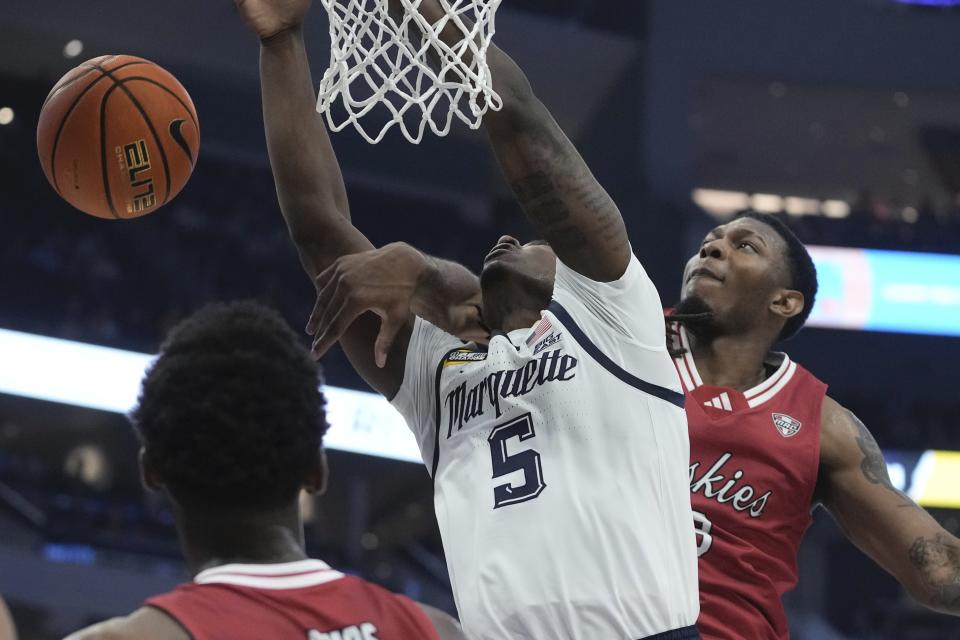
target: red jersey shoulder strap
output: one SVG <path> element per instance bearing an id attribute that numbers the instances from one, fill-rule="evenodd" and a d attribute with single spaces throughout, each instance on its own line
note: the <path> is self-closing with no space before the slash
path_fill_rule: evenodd
<path id="1" fill-rule="evenodd" d="M 773 373 L 756 386 L 743 392 L 742 394 L 749 408 L 756 408 L 773 398 L 790 383 L 797 371 L 797 364 L 791 360 L 786 353 L 774 353 L 772 360 L 775 363 Z M 673 359 L 684 390 L 689 393 L 704 385 L 691 350 L 688 333 L 682 325 L 676 324 L 675 331 L 671 332 L 672 346 L 682 353 Z"/>
<path id="2" fill-rule="evenodd" d="M 423 609 L 418 603 L 406 596 L 394 593 L 375 584 L 357 579 L 375 598 L 386 603 L 392 611 L 393 617 L 406 627 L 421 634 L 417 637 L 426 640 L 439 640 L 439 636 L 432 622 Z"/>

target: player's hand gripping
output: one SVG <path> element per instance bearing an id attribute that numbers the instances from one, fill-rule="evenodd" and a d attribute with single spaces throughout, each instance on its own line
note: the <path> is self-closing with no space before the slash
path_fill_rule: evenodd
<path id="1" fill-rule="evenodd" d="M 233 0 L 238 12 L 243 19 L 258 36 L 262 40 L 267 40 L 281 33 L 297 27 L 302 23 L 311 6 L 311 0 Z"/>
<path id="2" fill-rule="evenodd" d="M 400 244 L 391 244 L 379 249 L 342 256 L 316 277 L 317 299 L 305 331 L 315 336 L 312 350 L 314 357 L 321 357 L 335 344 L 357 317 L 367 311 L 375 312 L 381 319 L 381 327 L 375 343 L 375 360 L 378 367 L 384 367 L 387 354 L 397 333 L 411 315 L 412 302 L 420 276 L 425 266 L 423 256 L 410 247 Z"/>
<path id="3" fill-rule="evenodd" d="M 392 243 L 379 249 L 343 256 L 316 277 L 317 300 L 306 328 L 307 333 L 314 335 L 313 354 L 319 358 L 338 340 L 357 317 L 370 310 L 381 318 L 381 328 L 375 343 L 375 360 L 378 367 L 384 367 L 389 352 L 398 332 L 413 314 L 420 315 L 449 332 L 465 340 L 486 340 L 488 332 L 481 322 L 479 308 L 474 304 L 437 299 L 439 289 L 430 278 L 437 273 L 436 262 L 405 243 Z"/>

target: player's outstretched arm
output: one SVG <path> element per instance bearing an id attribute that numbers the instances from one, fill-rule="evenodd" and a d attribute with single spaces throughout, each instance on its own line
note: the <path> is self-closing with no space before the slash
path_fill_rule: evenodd
<path id="1" fill-rule="evenodd" d="M 530 221 L 566 266 L 596 281 L 611 281 L 621 278 L 629 264 L 630 246 L 620 211 L 592 174 L 585 162 L 544 105 L 536 96 L 526 75 L 508 55 L 492 44 L 487 58 L 495 90 L 503 100 L 503 110 L 488 112 L 484 119 L 486 131 L 501 168 Z M 435 25 L 445 16 L 438 0 L 422 0 L 420 12 Z M 464 35 L 449 21 L 440 34 L 446 44 L 454 46 Z M 401 9 L 401 0 L 390 0 L 393 10 Z"/>
<path id="2" fill-rule="evenodd" d="M 960 616 L 960 540 L 946 531 L 924 510 L 892 485 L 880 448 L 868 430 L 856 416 L 828 397 L 823 408 L 818 498 L 831 513 L 850 540 L 896 578 L 918 602 L 934 610 Z"/>
<path id="3" fill-rule="evenodd" d="M 310 277 L 315 278 L 340 257 L 373 249 L 373 245 L 350 222 L 346 192 L 339 166 L 321 115 L 316 112 L 314 88 L 304 43 L 302 23 L 310 7 L 310 0 L 234 0 L 240 15 L 260 38 L 260 72 L 264 120 L 268 150 L 281 210 L 304 267 Z M 355 368 L 373 388 L 390 398 L 395 394 L 402 380 L 407 345 L 411 324 L 410 316 L 396 321 L 398 325 L 382 328 L 398 336 L 385 368 L 376 367 L 373 348 L 381 327 L 375 314 L 365 314 L 352 321 L 342 334 L 341 344 Z"/>
<path id="4" fill-rule="evenodd" d="M 316 278 L 318 293 L 317 302 L 307 326 L 308 333 L 316 335 L 314 350 L 317 355 L 322 355 L 336 342 L 357 316 L 366 311 L 373 311 L 383 319 L 383 326 L 375 347 L 377 364 L 382 367 L 391 349 L 395 334 L 391 331 L 412 314 L 420 316 L 449 333 L 467 341 L 485 341 L 489 333 L 483 325 L 480 316 L 480 289 L 478 277 L 459 264 L 427 256 L 408 244 L 399 242 L 373 250 L 341 257 Z"/>

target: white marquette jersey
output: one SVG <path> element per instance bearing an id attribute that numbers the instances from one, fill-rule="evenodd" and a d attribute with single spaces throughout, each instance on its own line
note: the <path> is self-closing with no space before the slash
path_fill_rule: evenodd
<path id="1" fill-rule="evenodd" d="M 534 327 L 493 336 L 486 350 L 472 348 L 418 317 L 408 348 L 404 381 L 393 402 L 417 437 L 423 458 L 434 479 L 435 505 L 456 603 L 465 632 L 473 639 L 630 640 L 652 637 L 674 640 L 699 637 L 693 627 L 699 612 L 696 551 L 689 494 L 689 444 L 682 392 L 667 349 L 660 297 L 635 256 L 621 280 L 599 284 L 558 263 L 553 303 Z"/>

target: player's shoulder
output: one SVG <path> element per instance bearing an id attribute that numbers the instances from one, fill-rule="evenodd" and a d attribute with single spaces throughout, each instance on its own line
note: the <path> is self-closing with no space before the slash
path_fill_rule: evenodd
<path id="1" fill-rule="evenodd" d="M 852 413 L 829 395 L 825 395 L 821 409 L 821 415 L 823 427 L 835 430 L 850 425 L 851 421 Z"/>
<path id="2" fill-rule="evenodd" d="M 64 640 L 190 640 L 189 634 L 172 618 L 158 609 L 151 607 L 143 607 L 128 616 L 113 618 L 91 626 L 70 635 Z"/>
<path id="3" fill-rule="evenodd" d="M 131 637 L 126 630 L 127 624 L 127 617 L 116 617 L 93 625 L 68 635 L 65 640 L 124 640 Z"/>
<path id="4" fill-rule="evenodd" d="M 352 594 L 363 595 L 366 602 L 375 602 L 381 605 L 385 604 L 391 607 L 402 606 L 413 601 L 373 582 L 369 581 L 357 576 L 349 575 L 345 575 L 335 583 L 342 589 Z"/>
<path id="5" fill-rule="evenodd" d="M 779 388 L 789 385 L 797 401 L 807 404 L 825 399 L 828 385 L 800 363 L 790 357 L 787 353 L 778 351 L 770 351 L 764 360 L 764 365 L 771 374 L 765 382 L 774 388 Z"/>
<path id="6" fill-rule="evenodd" d="M 859 461 L 862 457 L 863 447 L 877 446 L 873 437 L 865 426 L 854 413 L 829 396 L 825 396 L 821 410 L 820 466 L 823 471 L 849 466 L 852 461 Z"/>
<path id="7" fill-rule="evenodd" d="M 338 582 L 360 606 L 365 609 L 372 607 L 393 624 L 399 626 L 409 632 L 413 631 L 424 634 L 424 638 L 433 638 L 432 633 L 438 629 L 436 622 L 443 619 L 446 623 L 455 622 L 448 614 L 427 607 L 404 595 L 393 592 L 379 585 L 354 576 L 346 576 Z M 445 634 L 444 638 L 453 637 Z"/>
<path id="8" fill-rule="evenodd" d="M 415 348 L 416 353 L 434 357 L 441 356 L 449 351 L 462 350 L 470 350 L 475 347 L 474 343 L 467 343 L 420 316 L 415 316 L 410 345 Z M 408 349 L 408 358 L 410 353 Z"/>
<path id="9" fill-rule="evenodd" d="M 652 286 L 652 282 L 642 264 L 636 256 L 631 253 L 629 261 L 624 265 L 623 270 L 617 278 L 609 280 L 596 280 L 573 269 L 558 259 L 556 263 L 555 282 L 555 288 L 568 289 L 573 293 L 587 289 L 597 292 L 613 294 L 639 286 Z"/>
<path id="10" fill-rule="evenodd" d="M 549 309 L 559 321 L 570 329 L 594 338 L 602 335 L 621 342 L 621 346 L 630 345 L 652 351 L 665 351 L 666 342 L 661 300 L 657 290 L 634 255 L 619 279 L 606 282 L 595 281 L 574 271 L 558 262 L 553 298 Z"/>
<path id="11" fill-rule="evenodd" d="M 397 594 L 381 586 L 357 576 L 347 574 L 330 584 L 335 589 L 346 596 L 350 597 L 357 602 L 375 606 L 381 609 L 385 606 L 392 607 L 397 603 Z"/>

